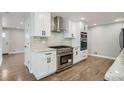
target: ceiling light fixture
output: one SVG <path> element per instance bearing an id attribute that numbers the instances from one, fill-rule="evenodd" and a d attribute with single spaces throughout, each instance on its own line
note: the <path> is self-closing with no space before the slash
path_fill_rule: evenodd
<path id="1" fill-rule="evenodd" d="M 97 24 L 92 24 L 95 25 Z"/>
<path id="2" fill-rule="evenodd" d="M 82 16 L 81 20 L 85 20 L 84 16 L 83 18 Z"/>
<path id="3" fill-rule="evenodd" d="M 114 22 L 119 22 L 124 21 L 124 18 L 117 18 L 119 19 L 115 19 Z"/>
<path id="4" fill-rule="evenodd" d="M 117 22 L 120 20 L 116 19 L 113 21 Z"/>
<path id="5" fill-rule="evenodd" d="M 119 72 L 120 71 L 116 71 L 114 72 L 118 74 Z"/>

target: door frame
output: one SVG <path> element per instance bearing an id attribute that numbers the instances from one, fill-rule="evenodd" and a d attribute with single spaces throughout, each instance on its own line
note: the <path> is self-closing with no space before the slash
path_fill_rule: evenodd
<path id="1" fill-rule="evenodd" d="M 2 50 L 2 14 L 4 13 L 0 13 L 0 66 L 1 66 L 3 61 Z"/>
<path id="2" fill-rule="evenodd" d="M 2 37 L 2 54 L 4 55 L 5 54 L 9 54 L 10 53 L 9 48 L 10 50 L 10 44 L 9 46 L 10 41 L 9 40 L 10 36 L 8 35 L 10 35 L 10 31 L 8 30 L 4 31 L 4 29 L 2 29 L 2 34 L 5 33 L 6 33 L 6 35 L 5 39 L 6 37 L 5 41 L 8 41 L 5 43 L 9 43 L 8 44 L 4 46 L 4 41 L 4 37 Z"/>
<path id="3" fill-rule="evenodd" d="M 2 48 L 2 25 L 0 23 L 0 66 L 1 66 L 3 61 Z"/>
<path id="4" fill-rule="evenodd" d="M 31 21 L 29 16 L 26 21 L 25 19 L 25 30 L 24 28 L 25 32 L 25 41 L 24 45 L 25 43 L 24 48 L 25 46 L 24 51 L 24 62 L 25 66 L 27 66 L 29 70 L 30 73 L 32 73 L 31 66 L 31 30 L 30 32 L 31 28 Z"/>

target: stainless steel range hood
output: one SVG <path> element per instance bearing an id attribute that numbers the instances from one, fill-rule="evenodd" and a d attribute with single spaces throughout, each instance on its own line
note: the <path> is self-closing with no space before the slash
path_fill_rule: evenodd
<path id="1" fill-rule="evenodd" d="M 55 32 L 62 32 L 63 30 L 63 18 L 59 16 L 55 16 L 57 17 L 52 17 L 52 31 Z"/>

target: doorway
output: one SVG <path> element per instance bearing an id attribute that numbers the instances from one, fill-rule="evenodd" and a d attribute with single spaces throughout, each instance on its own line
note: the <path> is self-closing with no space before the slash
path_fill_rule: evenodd
<path id="1" fill-rule="evenodd" d="M 30 38 L 29 31 L 30 33 L 29 25 L 25 25 L 25 20 L 27 20 L 27 13 L 17 13 L 11 12 L 6 14 L 2 17 L 4 17 L 8 19 L 4 20 L 6 24 L 5 26 L 2 26 L 1 39 L 2 37 L 2 49 L 3 59 L 2 64 L 0 68 L 0 80 L 30 80 L 34 79 L 33 75 L 29 73 L 29 69 L 30 65 L 29 64 L 29 60 L 28 60 L 30 56 L 28 56 L 30 51 L 29 47 L 30 45 Z M 27 68 L 28 66 L 28 70 Z"/>
<path id="2" fill-rule="evenodd" d="M 5 31 L 3 32 L 2 33 L 2 51 L 3 55 L 10 53 L 9 52 L 9 31 Z"/>

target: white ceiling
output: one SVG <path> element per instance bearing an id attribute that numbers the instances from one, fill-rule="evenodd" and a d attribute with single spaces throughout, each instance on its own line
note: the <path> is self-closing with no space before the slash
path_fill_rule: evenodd
<path id="1" fill-rule="evenodd" d="M 93 26 L 93 24 L 101 25 L 106 24 L 113 23 L 115 19 L 119 19 L 117 18 L 121 19 L 119 18 L 124 18 L 124 12 L 56 12 L 52 14 L 55 15 L 62 16 L 68 18 L 69 18 L 73 20 L 80 20 L 83 16 L 85 18 L 85 22 L 90 26 Z"/>
<path id="2" fill-rule="evenodd" d="M 115 19 L 122 18 L 124 18 L 124 12 L 52 12 L 52 15 L 62 16 L 62 17 L 71 19 L 77 21 L 81 20 L 82 16 L 83 17 L 85 18 L 85 22 L 90 26 L 94 26 L 92 25 L 95 24 L 99 25 L 113 23 Z M 4 27 L 11 27 L 24 28 L 24 24 L 20 24 L 20 22 L 24 22 L 24 21 L 28 16 L 29 13 L 27 12 L 5 12 L 7 13 L 3 13 L 3 23 L 2 23 Z"/>

